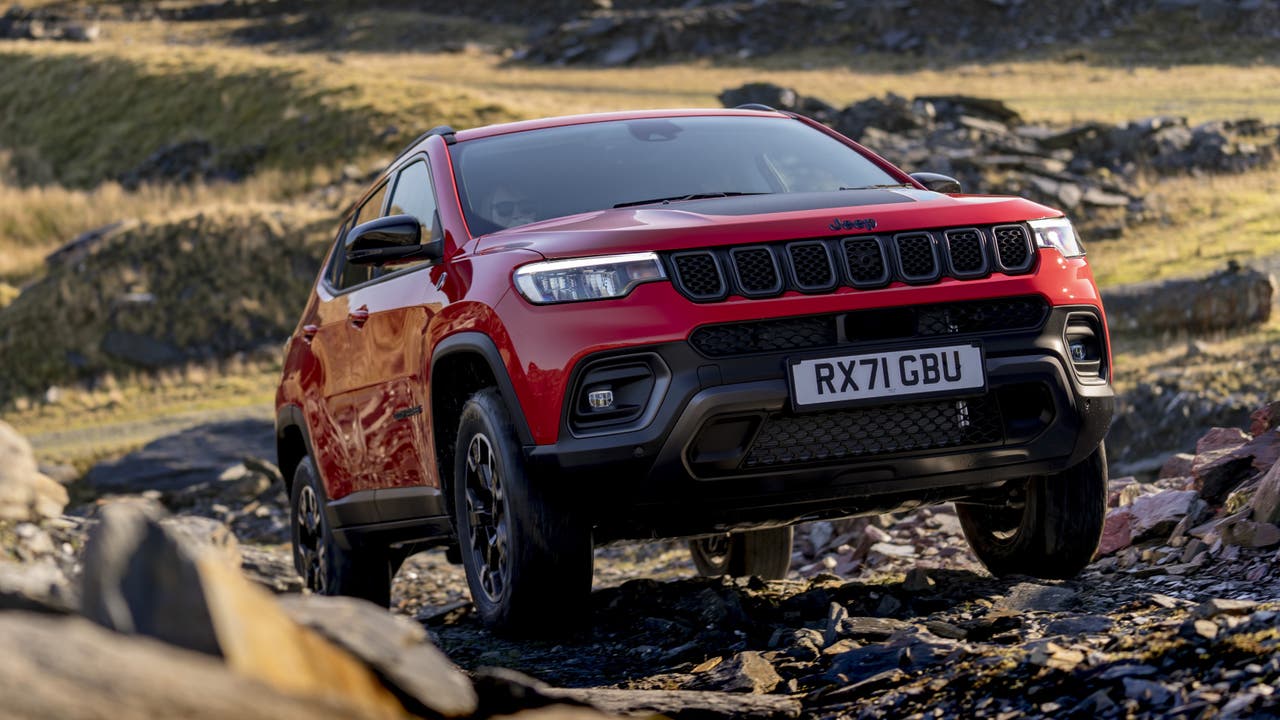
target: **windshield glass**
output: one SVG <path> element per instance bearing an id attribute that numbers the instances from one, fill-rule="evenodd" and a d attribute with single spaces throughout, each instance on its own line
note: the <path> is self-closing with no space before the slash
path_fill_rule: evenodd
<path id="1" fill-rule="evenodd" d="M 642 119 L 602 122 L 513 133 L 458 143 L 451 150 L 463 208 L 472 232 L 476 235 L 547 219 L 603 209 L 685 197 L 770 193 L 820 192 L 898 183 L 896 179 L 844 143 L 790 118 L 721 116 Z"/>

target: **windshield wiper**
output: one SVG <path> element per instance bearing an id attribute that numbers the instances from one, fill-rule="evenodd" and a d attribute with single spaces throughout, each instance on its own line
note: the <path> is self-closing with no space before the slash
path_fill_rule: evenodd
<path id="1" fill-rule="evenodd" d="M 881 184 L 853 187 L 841 187 L 837 189 L 840 191 L 871 189 L 907 188 L 914 188 L 915 186 L 905 183 L 890 183 L 888 184 Z"/>
<path id="2" fill-rule="evenodd" d="M 762 192 L 707 192 L 685 195 L 626 202 L 616 204 L 611 207 L 616 208 L 620 208 L 643 205 L 681 201 L 739 196 L 771 194 Z"/>

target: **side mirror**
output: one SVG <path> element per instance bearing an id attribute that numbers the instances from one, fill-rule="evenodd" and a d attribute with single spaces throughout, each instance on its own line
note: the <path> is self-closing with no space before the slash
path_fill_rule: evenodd
<path id="1" fill-rule="evenodd" d="M 909 175 L 915 180 L 930 190 L 935 192 L 949 194 L 958 194 L 963 192 L 961 185 L 957 179 L 942 174 L 927 172 L 918 172 Z"/>
<path id="2" fill-rule="evenodd" d="M 437 238 L 438 219 L 433 218 L 433 235 L 428 244 L 422 244 L 420 220 L 412 215 L 395 215 L 372 220 L 357 226 L 350 231 L 346 243 L 346 257 L 348 262 L 354 265 L 370 265 L 377 266 L 413 260 L 439 260 L 442 255 L 442 238 Z"/>

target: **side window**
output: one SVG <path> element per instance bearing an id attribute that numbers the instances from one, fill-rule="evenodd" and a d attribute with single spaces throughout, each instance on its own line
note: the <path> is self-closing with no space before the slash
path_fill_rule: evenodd
<path id="1" fill-rule="evenodd" d="M 432 187 L 430 173 L 425 161 L 419 160 L 407 166 L 399 173 L 391 199 L 388 215 L 406 214 L 415 216 L 419 220 L 423 243 L 427 242 L 432 235 L 434 218 L 437 206 Z M 390 271 L 397 271 L 405 268 L 424 265 L 425 261 L 417 261 L 394 266 Z"/>
<path id="2" fill-rule="evenodd" d="M 374 278 L 374 270 L 371 266 L 363 265 L 348 265 L 345 260 L 345 252 L 340 251 L 336 260 L 336 272 L 332 279 L 333 285 L 340 290 L 344 290 L 368 281 Z M 360 224 L 379 217 L 387 188 L 385 183 L 362 205 L 355 215 L 355 219 L 347 230 L 351 229 Z M 345 248 L 346 237 L 345 233 L 340 244 Z"/>

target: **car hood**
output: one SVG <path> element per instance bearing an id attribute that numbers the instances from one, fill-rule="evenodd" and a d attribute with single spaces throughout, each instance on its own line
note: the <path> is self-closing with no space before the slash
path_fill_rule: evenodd
<path id="1" fill-rule="evenodd" d="M 1020 198 L 1000 196 L 951 196 L 923 190 L 897 188 L 815 193 L 796 193 L 704 199 L 602 210 L 547 220 L 493 233 L 479 238 L 478 250 L 521 247 L 534 250 L 550 258 L 643 251 L 668 251 L 688 248 L 785 240 L 899 232 L 906 230 L 1008 223 L 1062 215 L 1060 211 Z"/>

